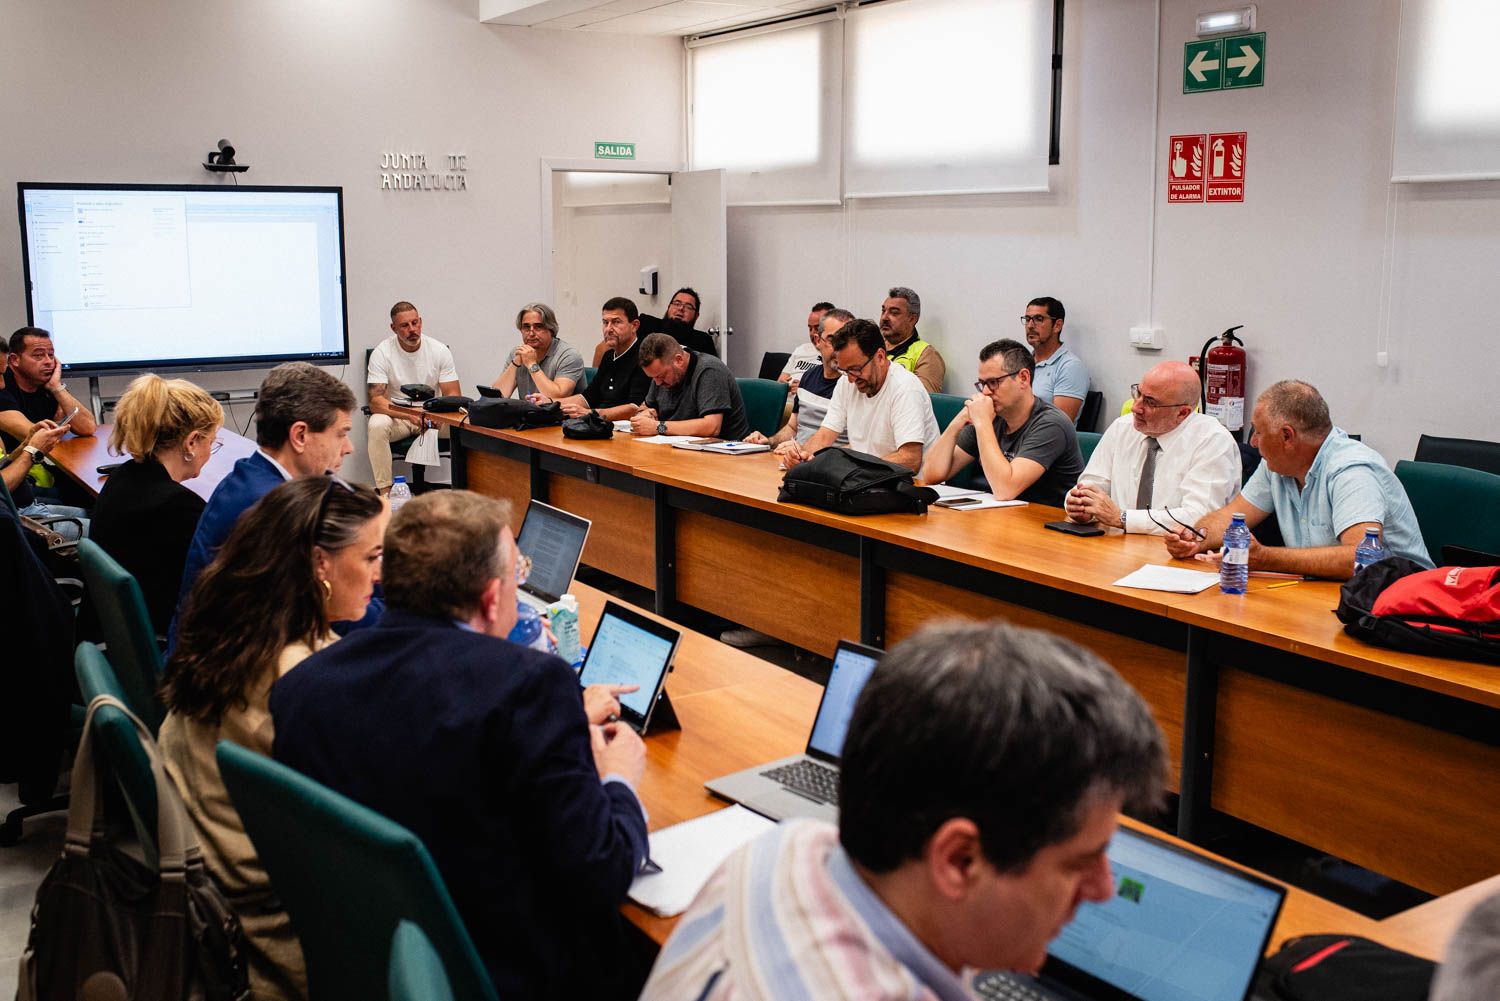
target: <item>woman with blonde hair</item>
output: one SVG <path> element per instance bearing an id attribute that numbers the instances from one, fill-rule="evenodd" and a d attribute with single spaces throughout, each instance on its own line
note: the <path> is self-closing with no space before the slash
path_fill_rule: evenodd
<path id="1" fill-rule="evenodd" d="M 164 636 L 174 612 L 184 564 L 205 501 L 181 483 L 198 475 L 218 445 L 216 437 L 224 418 L 222 406 L 206 392 L 189 381 L 148 374 L 134 379 L 116 405 L 110 441 L 111 453 L 131 457 L 109 476 L 94 507 L 90 537 L 139 581 L 155 632 Z"/>
<path id="2" fill-rule="evenodd" d="M 270 756 L 274 733 L 268 702 L 271 685 L 312 653 L 336 639 L 331 622 L 362 619 L 380 574 L 388 507 L 371 487 L 351 485 L 334 476 L 309 476 L 283 483 L 242 514 L 212 563 L 200 574 L 182 609 L 174 651 L 166 663 L 161 692 L 168 711 L 158 738 L 166 768 L 181 794 L 209 869 L 239 916 L 245 935 L 253 1001 L 297 1001 L 307 996 L 306 970 L 298 941 L 222 781 L 214 750 L 220 738 Z"/>

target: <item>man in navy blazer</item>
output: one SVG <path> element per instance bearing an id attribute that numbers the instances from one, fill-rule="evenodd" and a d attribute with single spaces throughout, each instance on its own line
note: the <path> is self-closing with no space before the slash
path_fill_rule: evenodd
<path id="1" fill-rule="evenodd" d="M 617 702 L 589 699 L 589 720 L 575 674 L 562 659 L 508 642 L 516 616 L 516 550 L 506 503 L 457 489 L 411 499 L 392 519 L 386 535 L 383 573 L 388 608 L 376 626 L 351 633 L 308 658 L 272 685 L 273 757 L 407 827 L 428 846 L 502 998 L 635 997 L 646 972 L 632 965 L 625 950 L 619 907 L 648 849 L 645 815 L 634 791 L 644 770 L 644 745 L 632 729 L 605 720 Z"/>
<path id="2" fill-rule="evenodd" d="M 259 390 L 255 411 L 258 450 L 237 462 L 230 472 L 215 488 L 200 518 L 187 554 L 177 604 L 179 614 L 189 592 L 227 537 L 241 514 L 281 483 L 300 477 L 336 472 L 353 448 L 349 438 L 356 401 L 348 386 L 324 370 L 304 362 L 279 365 L 268 373 Z M 175 644 L 176 615 L 169 631 L 169 651 Z M 379 613 L 374 600 L 366 619 L 372 624 Z"/>

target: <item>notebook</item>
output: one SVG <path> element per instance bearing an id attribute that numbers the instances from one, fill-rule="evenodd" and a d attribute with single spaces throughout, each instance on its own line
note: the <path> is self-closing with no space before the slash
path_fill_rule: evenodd
<path id="1" fill-rule="evenodd" d="M 815 719 L 805 753 L 764 764 L 709 781 L 705 786 L 710 792 L 778 821 L 790 817 L 809 817 L 832 821 L 837 819 L 838 771 L 846 731 L 860 692 L 883 654 L 880 650 L 841 640 L 837 645 L 832 670 Z"/>
<path id="2" fill-rule="evenodd" d="M 532 559 L 532 566 L 525 583 L 519 586 L 517 594 L 519 600 L 544 613 L 547 607 L 569 591 L 592 523 L 588 520 L 533 499 L 529 504 L 517 541 L 518 551 Z"/>
<path id="3" fill-rule="evenodd" d="M 990 999 L 1048 999 L 1103 1001 L 1246 1001 L 1284 899 L 1285 889 L 1266 880 L 1135 829 L 1120 827 L 1108 850 L 1115 894 L 1106 903 L 1085 903 L 1049 947 L 1048 958 L 1038 977 L 996 972 L 981 973 L 973 984 L 980 997 Z"/>

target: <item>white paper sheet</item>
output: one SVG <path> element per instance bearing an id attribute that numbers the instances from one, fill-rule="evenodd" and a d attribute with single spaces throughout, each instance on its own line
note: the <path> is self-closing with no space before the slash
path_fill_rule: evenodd
<path id="1" fill-rule="evenodd" d="M 637 875 L 628 894 L 636 903 L 658 915 L 668 917 L 683 913 L 720 864 L 741 845 L 775 826 L 774 822 L 739 805 L 733 805 L 719 811 L 660 830 L 649 835 L 651 859 L 663 869 L 660 873 Z"/>
<path id="2" fill-rule="evenodd" d="M 441 461 L 439 451 L 439 430 L 435 428 L 429 428 L 418 436 L 408 451 L 405 458 L 409 463 L 430 466 L 438 466 Z"/>
<path id="3" fill-rule="evenodd" d="M 688 435 L 654 435 L 650 436 L 641 436 L 633 437 L 633 440 L 640 443 L 663 444 L 671 444 L 679 442 L 684 442 L 693 440 L 700 436 Z"/>
<path id="4" fill-rule="evenodd" d="M 1201 592 L 1219 583 L 1219 575 L 1178 567 L 1148 564 L 1114 582 L 1115 586 L 1119 586 L 1175 593 L 1192 594 Z"/>
<path id="5" fill-rule="evenodd" d="M 616 431 L 629 434 L 631 430 L 631 424 L 629 420 L 617 420 L 612 422 Z"/>
<path id="6" fill-rule="evenodd" d="M 969 496 L 980 495 L 982 492 L 976 489 L 968 488 L 962 488 L 944 484 L 934 484 L 929 487 L 939 494 L 940 499 L 944 499 L 952 497 Z"/>

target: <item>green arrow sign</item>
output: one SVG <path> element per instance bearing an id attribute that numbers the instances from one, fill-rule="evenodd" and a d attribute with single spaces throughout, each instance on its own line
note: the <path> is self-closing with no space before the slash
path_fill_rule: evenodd
<path id="1" fill-rule="evenodd" d="M 1223 88 L 1224 39 L 1185 42 L 1184 53 L 1183 93 L 1187 94 L 1208 91 L 1216 91 Z"/>
<path id="2" fill-rule="evenodd" d="M 1238 89 L 1264 86 L 1264 65 L 1266 34 L 1262 32 L 1217 39 L 1185 42 L 1184 52 L 1183 92 L 1187 94 L 1228 89 Z"/>
<path id="3" fill-rule="evenodd" d="M 1223 87 L 1227 89 L 1258 87 L 1264 86 L 1264 63 L 1266 36 L 1264 32 L 1224 38 L 1225 66 Z"/>

